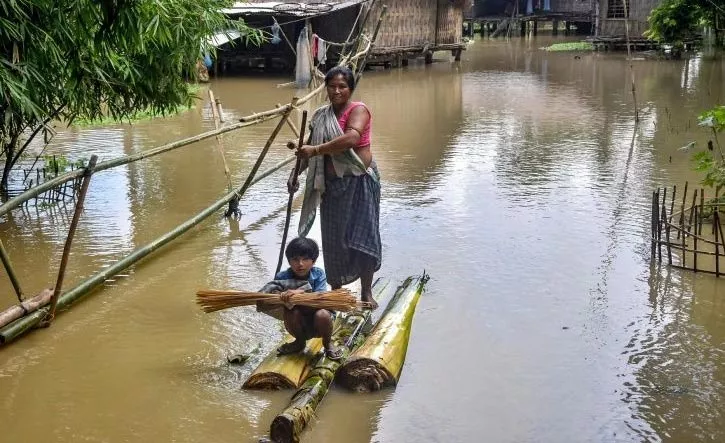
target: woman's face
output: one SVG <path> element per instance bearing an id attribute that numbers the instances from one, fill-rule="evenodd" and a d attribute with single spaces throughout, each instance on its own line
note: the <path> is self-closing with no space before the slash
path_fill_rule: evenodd
<path id="1" fill-rule="evenodd" d="M 340 74 L 335 76 L 328 82 L 326 87 L 329 100 L 334 105 L 342 105 L 348 102 L 351 96 L 352 91 L 350 89 L 343 75 Z"/>

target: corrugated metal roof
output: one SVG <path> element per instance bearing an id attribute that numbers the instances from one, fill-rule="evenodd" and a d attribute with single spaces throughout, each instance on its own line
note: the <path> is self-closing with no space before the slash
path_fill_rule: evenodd
<path id="1" fill-rule="evenodd" d="M 304 17 L 320 15 L 360 4 L 369 0 L 349 0 L 341 2 L 307 2 L 309 3 L 298 2 L 235 2 L 231 8 L 223 8 L 222 12 L 229 15 L 282 15 Z"/>

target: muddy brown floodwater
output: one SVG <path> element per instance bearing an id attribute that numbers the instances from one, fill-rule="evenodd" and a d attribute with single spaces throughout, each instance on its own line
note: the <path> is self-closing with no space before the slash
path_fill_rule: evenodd
<path id="1" fill-rule="evenodd" d="M 725 280 L 652 265 L 649 259 L 650 194 L 655 187 L 699 180 L 681 146 L 708 136 L 695 122 L 698 112 L 725 101 L 725 63 L 722 57 L 704 53 L 682 61 L 634 60 L 642 123 L 635 129 L 626 55 L 550 53 L 537 49 L 552 42 L 542 37 L 536 40 L 478 41 L 468 48 L 459 66 L 443 59 L 433 65 L 367 73 L 356 95 L 374 111 L 374 150 L 383 178 L 381 218 L 385 260 L 380 275 L 397 279 L 426 270 L 433 277 L 418 307 L 403 375 L 398 388 L 371 395 L 354 395 L 336 388 L 326 397 L 311 428 L 304 435 L 305 442 L 538 442 L 725 441 Z M 51 328 L 37 331 L 0 350 L 0 426 L 3 442 L 147 441 L 207 442 L 252 442 L 265 435 L 272 419 L 286 404 L 290 393 L 245 392 L 239 387 L 256 362 L 282 338 L 279 325 L 245 308 L 205 315 L 194 303 L 194 290 L 204 287 L 257 289 L 274 271 L 286 204 L 285 171 L 254 186 L 241 205 L 243 216 L 237 224 L 215 216 L 148 260 L 109 280 L 103 289 L 60 316 Z M 226 191 L 222 167 L 212 138 L 176 152 L 94 175 L 71 258 L 67 288 L 187 219 Z M 64 130 L 48 150 L 75 159 L 97 153 L 102 160 L 136 152 L 213 128 L 208 111 L 199 107 L 176 117 L 134 124 Z M 71 213 L 68 207 L 17 210 L 1 221 L 0 232 L 28 293 L 52 284 Z M 229 120 L 288 100 L 294 91 L 274 87 L 287 78 L 227 78 L 211 82 Z M 270 123 L 223 136 L 235 183 L 240 183 L 274 124 Z M 0 307 L 10 306 L 13 299 L 9 280 L 0 277 Z M 243 352 L 255 355 L 246 366 L 228 366 L 226 355 Z M 289 154 L 277 143 L 268 164 Z"/>

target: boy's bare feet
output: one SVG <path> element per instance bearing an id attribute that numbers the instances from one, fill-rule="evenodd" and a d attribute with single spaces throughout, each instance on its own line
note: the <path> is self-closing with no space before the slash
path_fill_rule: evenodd
<path id="1" fill-rule="evenodd" d="M 304 350 L 306 345 L 306 341 L 298 339 L 292 342 L 286 343 L 279 347 L 277 351 L 279 355 L 283 355 L 296 353 L 300 352 Z"/>

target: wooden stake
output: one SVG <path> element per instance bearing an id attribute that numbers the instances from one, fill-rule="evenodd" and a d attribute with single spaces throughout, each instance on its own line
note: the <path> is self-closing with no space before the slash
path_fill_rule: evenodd
<path id="1" fill-rule="evenodd" d="M 656 219 L 656 211 L 657 201 L 656 192 L 652 190 L 651 209 L 651 260 L 654 260 L 656 255 L 657 240 L 656 233 L 657 222 Z"/>
<path id="2" fill-rule="evenodd" d="M 665 211 L 662 215 L 662 219 L 666 225 L 665 229 L 667 253 L 668 259 L 668 264 L 671 265 L 672 263 L 672 257 L 670 237 L 670 224 L 666 223 L 667 218 L 666 209 L 665 207 Z M 661 264 L 661 238 L 659 239 L 660 247 L 659 261 Z"/>
<path id="3" fill-rule="evenodd" d="M 699 223 L 697 231 L 698 235 L 702 235 L 702 229 L 704 214 L 704 190 L 702 187 L 700 190 L 700 198 L 699 219 Z"/>
<path id="4" fill-rule="evenodd" d="M 674 206 L 676 195 L 677 187 L 678 186 L 674 185 L 671 199 L 670 210 L 669 215 L 670 213 L 669 223 L 673 222 L 672 221 L 672 215 L 674 212 Z"/>
<path id="5" fill-rule="evenodd" d="M 716 208 L 713 217 L 713 226 L 715 241 L 715 258 L 716 276 L 720 277 L 720 271 L 719 260 L 720 256 L 719 243 L 719 235 L 720 231 L 719 227 L 720 223 L 719 217 L 719 213 Z"/>
<path id="6" fill-rule="evenodd" d="M 10 280 L 13 287 L 16 293 L 17 298 L 21 303 L 23 300 L 23 293 L 18 279 L 6 250 L 1 240 L 0 241 L 0 257 Z"/>
<path id="7" fill-rule="evenodd" d="M 684 225 L 684 205 L 685 205 L 688 188 L 688 182 L 686 181 L 685 185 L 684 190 L 681 207 L 680 216 L 680 225 Z M 678 230 L 678 234 L 677 238 L 679 239 L 680 237 L 680 233 Z"/>
<path id="8" fill-rule="evenodd" d="M 84 172 L 84 177 L 80 192 L 64 247 L 56 283 L 53 294 L 50 301 L 50 308 L 42 323 L 45 327 L 50 324 L 54 318 L 58 299 L 61 291 L 73 238 L 82 212 L 85 198 L 97 159 L 97 155 L 92 155 Z"/>
<path id="9" fill-rule="evenodd" d="M 662 259 L 662 249 L 661 245 L 662 229 L 662 217 L 665 215 L 660 213 L 659 199 L 660 191 L 659 187 L 656 194 L 656 206 L 655 204 L 656 212 L 657 230 L 658 252 L 658 262 L 661 263 Z"/>
<path id="10" fill-rule="evenodd" d="M 694 248 L 693 257 L 693 267 L 694 273 L 698 271 L 697 259 L 698 255 L 698 242 L 697 227 L 698 209 L 696 206 L 694 211 L 695 215 L 695 234 L 693 237 L 693 250 Z"/>

